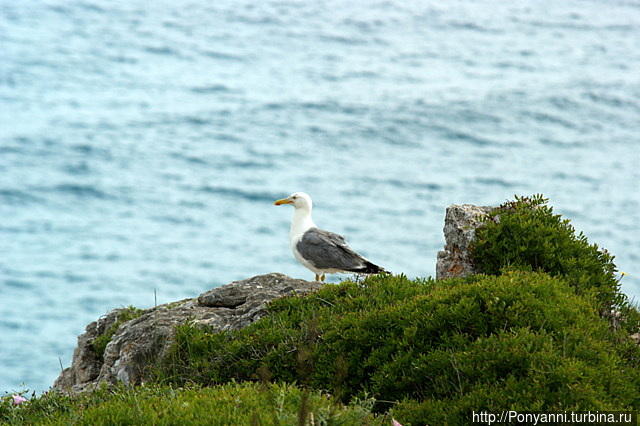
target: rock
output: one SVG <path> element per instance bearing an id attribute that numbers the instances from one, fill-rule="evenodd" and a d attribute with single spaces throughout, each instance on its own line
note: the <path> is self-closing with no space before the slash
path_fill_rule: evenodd
<path id="1" fill-rule="evenodd" d="M 78 337 L 78 343 L 74 351 L 73 358 L 72 367 L 64 369 L 61 374 L 55 382 L 53 388 L 64 389 L 72 388 L 78 384 L 77 390 L 82 390 L 85 383 L 90 383 L 99 375 L 102 362 L 97 353 L 93 350 L 92 345 L 94 339 L 98 336 L 102 335 L 111 325 L 117 321 L 118 315 L 122 309 L 117 309 L 112 311 L 105 316 L 93 322 L 86 326 L 85 332 Z"/>
<path id="2" fill-rule="evenodd" d="M 475 273 L 469 250 L 470 245 L 474 239 L 476 229 L 482 226 L 482 217 L 487 215 L 494 208 L 486 206 L 478 206 L 467 204 L 461 205 L 451 205 L 446 209 L 444 230 L 445 240 L 445 245 L 444 250 L 439 252 L 437 256 L 436 273 L 436 279 L 440 279 L 466 276 Z"/>
<path id="3" fill-rule="evenodd" d="M 78 337 L 78 344 L 74 352 L 71 367 L 64 369 L 53 385 L 53 389 L 69 393 L 76 393 L 90 390 L 103 383 L 112 384 L 118 382 L 134 385 L 144 381 L 150 368 L 163 356 L 172 344 L 176 326 L 188 321 L 209 326 L 214 330 L 234 330 L 244 327 L 265 315 L 268 302 L 276 298 L 293 294 L 306 294 L 318 289 L 322 284 L 291 278 L 275 272 L 228 284 L 206 292 L 195 298 L 158 306 L 144 311 L 141 316 L 121 324 L 107 345 L 102 358 L 93 349 L 93 341 L 117 321 L 121 309 L 117 309 L 87 326 L 85 332 Z"/>

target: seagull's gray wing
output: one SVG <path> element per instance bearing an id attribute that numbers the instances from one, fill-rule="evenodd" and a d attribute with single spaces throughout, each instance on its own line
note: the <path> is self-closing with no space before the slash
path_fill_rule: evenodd
<path id="1" fill-rule="evenodd" d="M 352 250 L 346 243 L 343 237 L 337 234 L 326 231 L 316 228 L 312 228 L 305 232 L 296 246 L 297 249 L 304 259 L 308 261 L 315 267 L 319 269 L 334 269 L 343 271 L 364 272 L 370 263 Z"/>

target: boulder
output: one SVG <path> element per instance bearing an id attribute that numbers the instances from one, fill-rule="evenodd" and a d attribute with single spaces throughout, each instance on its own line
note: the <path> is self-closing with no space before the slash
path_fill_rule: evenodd
<path id="1" fill-rule="evenodd" d="M 446 209 L 444 229 L 445 246 L 443 251 L 438 252 L 436 267 L 436 279 L 440 279 L 466 276 L 475 273 L 469 249 L 475 237 L 476 229 L 483 225 L 482 218 L 486 216 L 493 208 L 488 206 L 478 206 L 467 204 L 462 205 L 451 205 Z"/>
<path id="2" fill-rule="evenodd" d="M 117 309 L 87 326 L 85 332 L 78 337 L 78 344 L 74 352 L 71 366 L 63 370 L 53 385 L 53 389 L 68 393 L 76 393 L 93 389 L 102 383 L 111 384 L 118 382 L 132 385 L 142 383 L 145 379 L 150 367 L 163 356 L 172 344 L 176 326 L 189 321 L 207 326 L 218 331 L 238 329 L 244 327 L 265 315 L 268 302 L 282 296 L 307 294 L 318 289 L 322 284 L 291 278 L 279 273 L 271 273 L 228 284 L 208 291 L 195 298 L 157 306 L 143 311 L 140 316 L 121 324 L 107 345 L 103 357 L 96 352 L 93 345 L 94 340 L 105 333 L 117 320 L 123 309 Z"/>

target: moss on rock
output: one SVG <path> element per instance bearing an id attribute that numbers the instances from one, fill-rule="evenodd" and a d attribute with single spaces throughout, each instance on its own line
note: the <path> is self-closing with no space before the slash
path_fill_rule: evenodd
<path id="1" fill-rule="evenodd" d="M 117 320 L 106 329 L 103 334 L 100 335 L 95 338 L 92 344 L 94 350 L 99 358 L 103 358 L 106 347 L 121 325 L 126 322 L 139 317 L 144 313 L 144 310 L 131 306 L 121 309 L 118 313 Z"/>

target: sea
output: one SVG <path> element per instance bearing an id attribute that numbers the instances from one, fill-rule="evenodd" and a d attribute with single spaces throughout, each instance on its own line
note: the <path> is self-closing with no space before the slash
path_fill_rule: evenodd
<path id="1" fill-rule="evenodd" d="M 434 276 L 436 253 L 443 248 L 443 220 L 448 204 L 497 205 L 517 195 L 545 194 L 556 211 L 571 220 L 576 229 L 616 256 L 623 291 L 636 301 L 640 293 L 640 0 L 460 0 L 442 1 L 370 0 L 154 0 L 0 0 L 0 392 L 47 391 L 62 368 L 70 365 L 76 339 L 86 325 L 112 309 L 131 305 L 144 308 L 194 296 L 214 287 L 262 273 L 277 272 L 312 280 L 313 274 L 296 263 L 287 244 L 291 207 L 273 205 L 274 200 L 302 190 L 313 196 L 315 222 L 323 228 L 345 235 L 352 248 L 389 270 L 412 277 Z"/>

